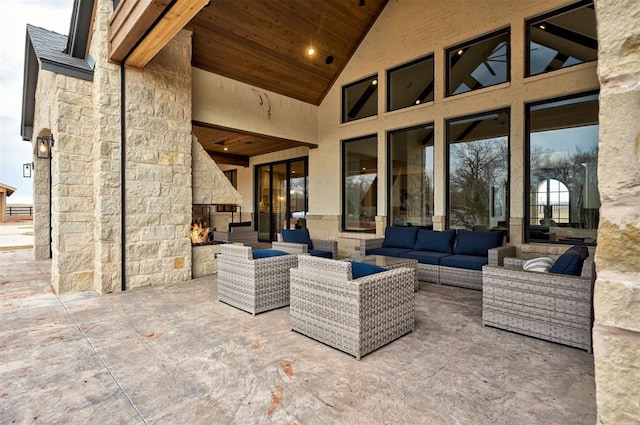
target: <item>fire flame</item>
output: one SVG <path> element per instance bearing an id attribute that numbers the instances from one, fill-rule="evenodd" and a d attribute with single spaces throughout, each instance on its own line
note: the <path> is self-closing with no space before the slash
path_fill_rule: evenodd
<path id="1" fill-rule="evenodd" d="M 198 221 L 198 222 L 194 223 L 191 230 L 190 235 L 191 240 L 192 244 L 204 243 L 207 239 L 210 229 L 204 227 L 203 223 Z"/>

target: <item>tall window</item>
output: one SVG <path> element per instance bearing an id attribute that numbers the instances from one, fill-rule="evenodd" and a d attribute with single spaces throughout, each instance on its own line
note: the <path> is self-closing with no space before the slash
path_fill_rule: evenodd
<path id="1" fill-rule="evenodd" d="M 527 30 L 528 48 L 526 75 L 530 76 L 555 70 L 586 62 L 597 60 L 597 36 L 596 19 L 593 1 L 582 1 L 575 4 L 529 20 L 526 25 Z"/>
<path id="2" fill-rule="evenodd" d="M 449 177 L 448 182 L 448 224 L 450 228 L 466 228 L 476 230 L 506 229 L 508 224 L 508 201 L 507 197 L 509 181 L 509 110 L 500 110 L 479 115 L 451 120 L 447 120 L 448 156 Z"/>
<path id="3" fill-rule="evenodd" d="M 431 55 L 392 69 L 387 71 L 387 110 L 391 111 L 420 104 L 434 100 L 434 66 L 433 55 Z"/>
<path id="4" fill-rule="evenodd" d="M 375 75 L 343 87 L 342 92 L 342 121 L 343 123 L 371 116 L 377 115 L 378 111 L 378 77 Z"/>
<path id="5" fill-rule="evenodd" d="M 528 166 L 529 192 L 527 209 L 528 241 L 533 242 L 549 242 L 572 243 L 578 242 L 595 243 L 599 218 L 600 197 L 598 190 L 597 168 L 598 148 L 598 94 L 593 92 L 586 94 L 527 105 L 528 151 Z"/>
<path id="6" fill-rule="evenodd" d="M 231 170 L 227 170 L 223 172 L 224 174 L 228 179 L 232 185 L 233 187 L 237 189 L 237 171 L 238 170 L 235 169 Z"/>
<path id="7" fill-rule="evenodd" d="M 447 83 L 446 95 L 450 96 L 475 90 L 510 81 L 510 69 L 509 65 L 510 55 L 509 45 L 510 35 L 509 29 L 505 29 L 481 38 L 446 49 L 447 65 L 446 79 Z"/>
<path id="8" fill-rule="evenodd" d="M 372 135 L 354 139 L 343 141 L 343 221 L 342 225 L 344 230 L 364 231 L 363 230 L 375 231 L 375 219 L 377 212 L 377 135 Z"/>
<path id="9" fill-rule="evenodd" d="M 434 153 L 434 129 L 433 124 L 427 124 L 416 127 L 389 132 L 388 153 L 389 160 L 388 185 L 390 218 L 389 223 L 395 226 L 432 226 L 433 207 Z"/>

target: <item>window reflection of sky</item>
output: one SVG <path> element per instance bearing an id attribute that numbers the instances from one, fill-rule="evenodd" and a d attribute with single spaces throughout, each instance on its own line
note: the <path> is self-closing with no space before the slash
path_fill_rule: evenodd
<path id="1" fill-rule="evenodd" d="M 530 55 L 530 75 L 534 75 L 545 72 L 546 69 L 559 52 L 558 50 L 537 43 L 531 40 L 529 53 Z M 561 68 L 572 66 L 584 62 L 574 57 L 571 56 L 563 63 Z"/>
<path id="2" fill-rule="evenodd" d="M 567 157 L 579 151 L 587 151 L 598 147 L 598 125 L 590 125 L 581 127 L 569 128 L 539 132 L 531 134 L 531 147 L 532 151 L 538 149 L 544 152 L 552 152 Z"/>

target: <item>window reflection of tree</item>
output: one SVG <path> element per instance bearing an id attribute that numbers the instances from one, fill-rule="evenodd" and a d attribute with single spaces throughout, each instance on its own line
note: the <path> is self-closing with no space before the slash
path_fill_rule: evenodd
<path id="1" fill-rule="evenodd" d="M 476 225 L 489 225 L 491 191 L 492 187 L 506 184 L 507 178 L 507 160 L 508 150 L 506 138 L 489 139 L 451 144 L 452 170 L 450 177 L 450 207 L 452 214 L 452 224 L 456 227 L 472 227 Z"/>

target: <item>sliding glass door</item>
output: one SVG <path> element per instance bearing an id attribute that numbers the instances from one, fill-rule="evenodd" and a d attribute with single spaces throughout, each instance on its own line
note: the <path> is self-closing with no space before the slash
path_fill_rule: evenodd
<path id="1" fill-rule="evenodd" d="M 257 214 L 258 231 L 259 241 L 273 241 L 277 239 L 277 234 L 283 229 L 301 228 L 306 226 L 306 218 L 308 202 L 308 165 L 307 158 L 301 158 L 256 166 L 256 191 L 255 210 Z"/>

